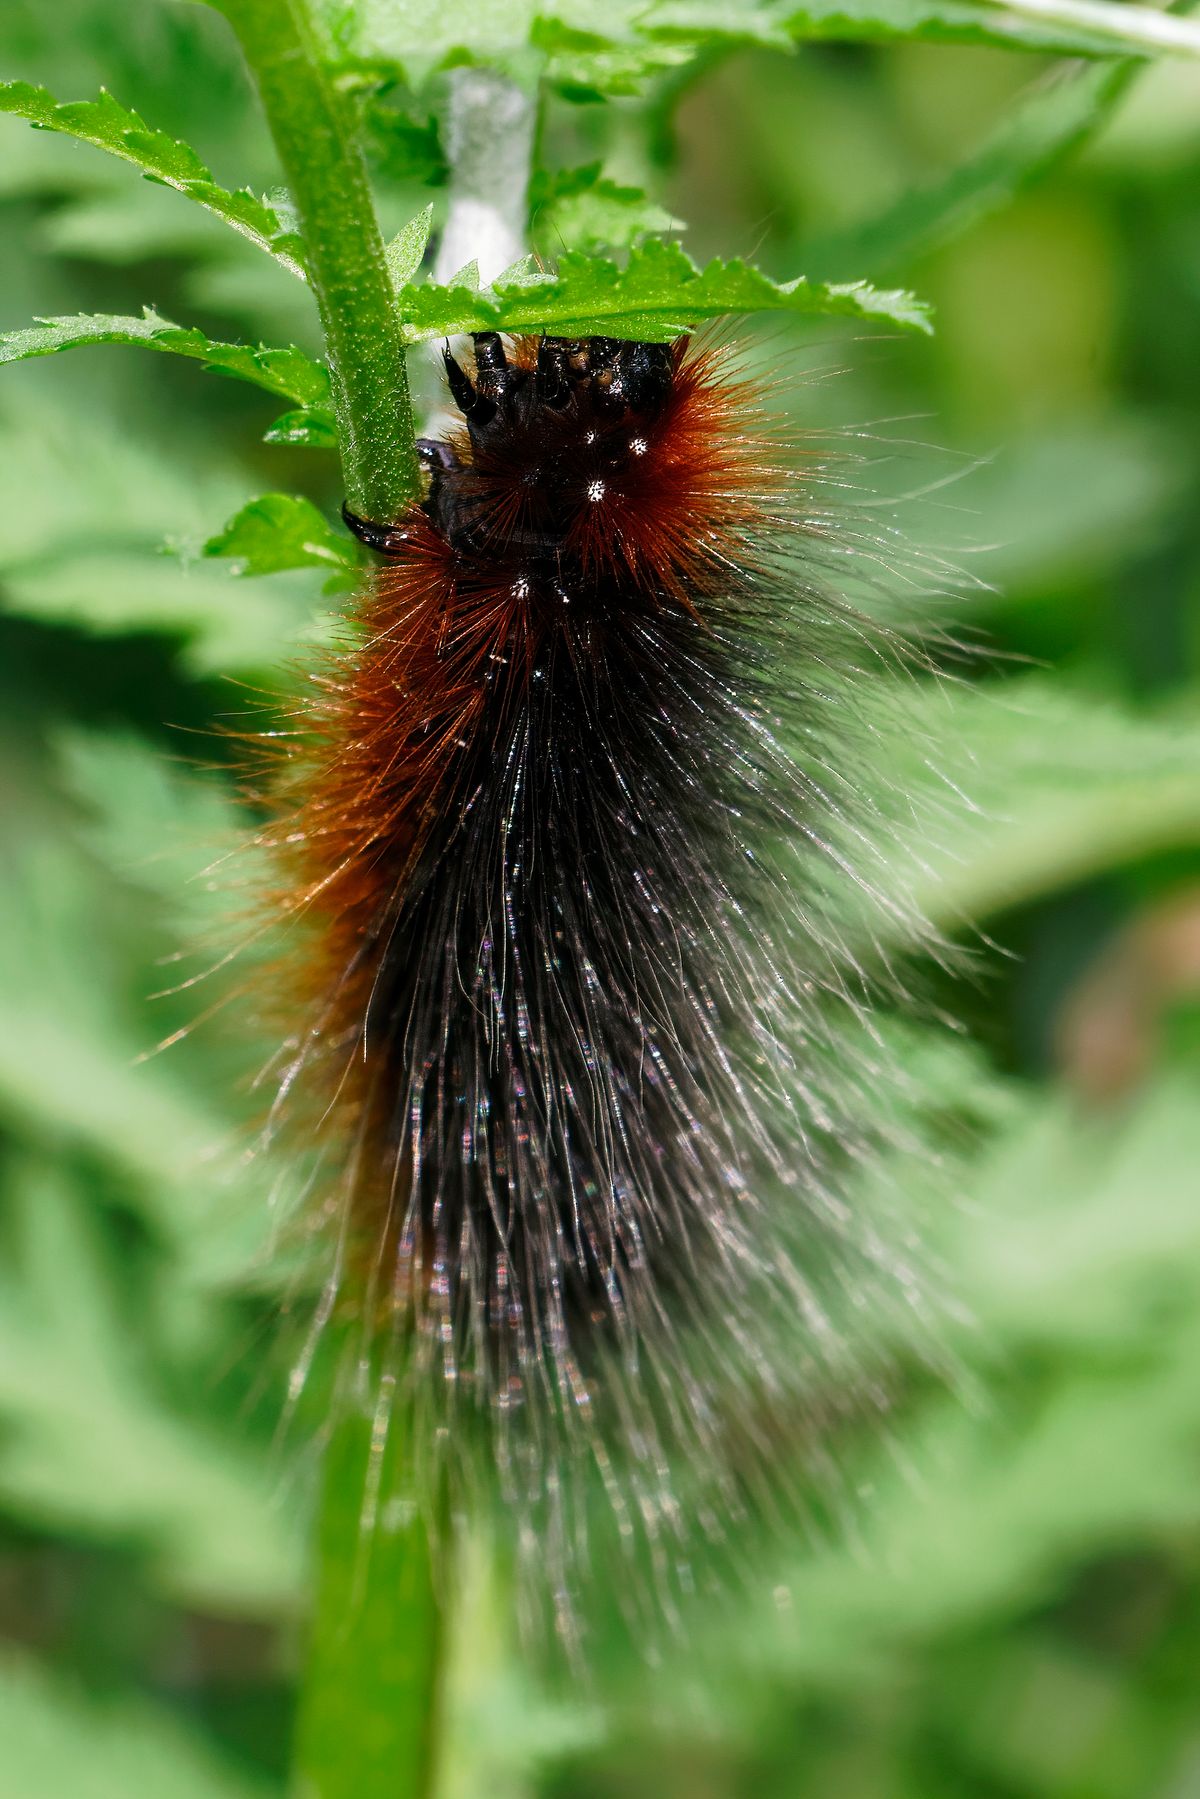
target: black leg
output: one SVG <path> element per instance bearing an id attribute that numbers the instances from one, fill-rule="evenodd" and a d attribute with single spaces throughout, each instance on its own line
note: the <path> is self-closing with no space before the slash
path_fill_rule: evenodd
<path id="1" fill-rule="evenodd" d="M 344 503 L 342 509 L 342 517 L 349 530 L 367 546 L 385 556 L 396 557 L 403 554 L 409 535 L 407 528 L 401 525 L 383 525 L 362 518 L 356 514 Z"/>
<path id="2" fill-rule="evenodd" d="M 497 409 L 495 403 L 484 395 L 478 393 L 470 379 L 457 363 L 447 346 L 443 351 L 443 359 L 452 396 L 459 409 L 468 420 L 478 425 L 485 425 L 495 414 Z"/>

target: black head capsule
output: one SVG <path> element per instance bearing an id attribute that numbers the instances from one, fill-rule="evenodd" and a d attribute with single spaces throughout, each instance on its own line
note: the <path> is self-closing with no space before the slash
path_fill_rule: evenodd
<path id="1" fill-rule="evenodd" d="M 543 334 L 532 356 L 512 361 L 500 332 L 474 333 L 475 378 L 460 366 L 447 344 L 442 353 L 451 395 L 468 424 L 469 448 L 431 439 L 419 439 L 415 449 L 429 484 L 421 508 L 443 540 L 462 555 L 519 550 L 535 562 L 555 565 L 578 512 L 581 493 L 594 503 L 605 497 L 610 472 L 647 452 L 649 424 L 670 398 L 675 366 L 673 346 L 603 337 L 571 338 Z M 346 508 L 345 522 L 359 539 L 384 556 L 405 555 L 409 537 L 403 527 L 364 520 Z M 516 518 L 496 506 L 497 483 L 518 501 Z"/>

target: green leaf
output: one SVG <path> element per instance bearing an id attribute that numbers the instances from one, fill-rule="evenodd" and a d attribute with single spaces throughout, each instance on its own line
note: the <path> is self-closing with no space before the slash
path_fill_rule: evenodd
<path id="1" fill-rule="evenodd" d="M 780 284 L 744 262 L 715 260 L 699 269 L 677 244 L 655 239 L 633 249 L 624 268 L 609 260 L 570 251 L 561 255 L 557 272 L 498 281 L 478 294 L 463 286 L 410 285 L 399 297 L 406 339 L 411 342 L 457 333 L 493 329 L 520 331 L 549 330 L 565 336 L 598 332 L 665 342 L 694 328 L 702 319 L 772 310 L 815 316 L 832 315 L 877 319 L 927 332 L 932 330 L 928 306 L 904 291 L 879 291 L 862 282 L 828 285 L 800 278 Z"/>
<path id="2" fill-rule="evenodd" d="M 189 146 L 150 126 L 136 113 L 124 107 L 103 89 L 97 101 L 60 103 L 44 88 L 20 81 L 0 83 L 0 109 L 25 119 L 38 128 L 64 133 L 134 164 L 148 179 L 176 189 L 218 217 L 256 245 L 270 253 L 292 273 L 304 279 L 303 241 L 285 212 L 246 190 L 231 191 L 218 186 L 205 164 Z"/>
<path id="3" fill-rule="evenodd" d="M 861 1694 L 863 1671 L 903 1656 L 907 1674 L 920 1643 L 939 1632 L 954 1645 L 982 1621 L 1062 1589 L 1081 1561 L 1166 1535 L 1191 1541 L 1200 1518 L 1200 1392 L 1194 1376 L 1199 1347 L 1200 1251 L 1194 1172 L 1200 1145 L 1194 1094 L 1183 1080 L 1167 1080 L 1132 1110 L 1088 1119 L 1062 1096 L 1048 1094 L 971 1171 L 949 1261 L 973 1320 L 972 1365 L 988 1348 L 1006 1362 L 1002 1407 L 966 1407 L 960 1394 L 935 1393 L 904 1420 L 904 1455 L 869 1431 L 843 1471 L 847 1490 L 871 1495 L 853 1536 L 820 1555 L 794 1553 L 779 1574 L 792 1603 L 753 1602 L 735 1629 L 736 1648 L 724 1619 L 718 1646 L 710 1619 L 700 1624 L 735 1690 L 731 1657 L 743 1662 L 743 1689 L 757 1696 L 766 1677 Z M 655 1704 L 664 1705 L 667 1676 L 655 1684 Z M 914 1467 L 937 1479 L 934 1486 L 913 1480 Z M 707 1652 L 688 1631 L 690 1657 Z M 687 1666 L 673 1694 L 686 1693 Z"/>
<path id="4" fill-rule="evenodd" d="M 275 1788 L 247 1772 L 216 1749 L 211 1738 L 186 1725 L 166 1707 L 129 1694 L 89 1695 L 32 1662 L 7 1655 L 0 1673 L 0 1737 L 6 1748 L 0 1767 L 0 1799 L 31 1799 L 35 1793 L 73 1799 L 126 1799 L 138 1792 L 173 1799 L 269 1799 Z"/>
<path id="5" fill-rule="evenodd" d="M 532 235 L 552 252 L 564 248 L 585 252 L 604 248 L 625 250 L 642 236 L 669 231 L 675 220 L 639 188 L 618 183 L 602 175 L 600 162 L 553 173 L 537 170 L 532 179 L 529 197 Z"/>
<path id="6" fill-rule="evenodd" d="M 602 33 L 576 29 L 555 18 L 543 15 L 534 19 L 530 42 L 545 54 L 545 80 L 566 99 L 583 103 L 639 96 L 648 82 L 688 63 L 694 54 L 694 45 L 688 42 L 657 42 L 632 36 L 625 40 Z"/>
<path id="7" fill-rule="evenodd" d="M 26 382 L 5 390 L 0 426 L 0 463 L 5 469 L 5 504 L 0 509 L 0 606 L 7 617 L 19 615 L 56 629 L 109 638 L 155 634 L 174 657 L 181 678 L 235 673 L 259 682 L 310 626 L 313 604 L 311 572 L 248 585 L 231 580 L 227 564 L 161 554 L 166 539 L 196 547 L 251 492 L 250 477 L 227 452 L 210 461 L 195 438 L 174 433 L 174 455 L 164 456 L 160 439 L 147 440 L 127 418 L 115 432 L 106 409 L 84 405 L 66 413 L 55 405 L 51 384 Z M 74 1098 L 83 1107 L 104 1111 L 96 1074 L 79 1071 Z M 46 1090 L 66 1098 L 61 1081 Z M 64 1044 L 80 1049 L 66 1029 Z M 128 1048 L 131 1060 L 143 1043 Z"/>
<path id="8" fill-rule="evenodd" d="M 787 0 L 585 0 L 493 0 L 467 17 L 438 0 L 410 0 L 401 8 L 386 0 L 360 0 L 350 8 L 325 0 L 348 72 L 417 89 L 436 71 L 478 59 L 509 68 L 516 78 L 528 78 L 531 53 L 540 60 L 541 78 L 566 99 L 586 102 L 636 95 L 658 78 L 744 45 L 786 51 L 807 40 L 877 41 L 916 38 L 1070 55 L 1111 56 L 1115 52 L 1152 53 L 1120 38 L 1121 7 L 1109 7 L 1114 23 L 1101 25 L 1063 0 L 1056 19 L 1023 14 L 1017 5 L 976 4 L 973 0 Z"/>
<path id="9" fill-rule="evenodd" d="M 334 530 L 313 504 L 303 497 L 271 492 L 246 504 L 204 547 L 204 556 L 232 558 L 236 575 L 259 576 L 311 565 L 342 573 L 358 566 L 349 537 Z"/>
<path id="10" fill-rule="evenodd" d="M 219 1167 L 232 1121 L 198 1085 L 186 1055 L 154 1056 L 154 1045 L 188 1021 L 186 1008 L 161 1001 L 151 1016 L 129 1020 L 128 996 L 152 986 L 151 958 L 178 951 L 183 908 L 175 908 L 174 934 L 158 901 L 145 890 L 145 866 L 158 853 L 158 879 L 165 884 L 169 865 L 182 883 L 232 848 L 232 821 L 224 838 L 183 840 L 183 825 L 206 823 L 194 789 L 177 782 L 158 823 L 159 845 L 141 844 L 143 883 L 97 866 L 76 836 L 56 842 L 10 832 L 4 845 L 6 877 L 0 891 L 0 1112 L 7 1132 L 101 1159 L 117 1176 L 127 1206 L 142 1213 L 161 1242 L 191 1249 L 195 1266 L 246 1265 L 262 1238 L 252 1212 L 232 1231 L 218 1220 L 219 1206 L 229 1203 L 229 1166 Z M 23 809 L 40 800 L 44 817 L 63 811 L 61 791 L 29 782 L 19 796 Z M 137 764 L 109 755 L 102 766 L 119 780 Z M 126 845 L 146 820 L 123 820 Z M 116 791 L 135 805 L 140 795 L 128 780 Z M 187 972 L 200 972 L 197 956 Z"/>
<path id="11" fill-rule="evenodd" d="M 833 277 L 849 269 L 881 270 L 934 248 L 1001 207 L 1091 137 L 1112 112 L 1143 63 L 1124 58 L 1119 63 L 1084 69 L 1082 73 L 1038 84 L 976 152 L 938 181 L 906 193 L 882 215 L 808 248 L 812 266 Z"/>
<path id="12" fill-rule="evenodd" d="M 481 287 L 481 273 L 477 259 L 473 258 L 451 276 L 447 286 L 456 289 L 464 289 L 475 295 L 479 294 Z"/>
<path id="13" fill-rule="evenodd" d="M 786 50 L 792 47 L 791 6 L 782 0 L 658 0 L 657 4 L 642 9 L 633 17 L 636 28 L 657 39 L 679 39 L 701 50 L 725 46 L 754 46 Z"/>
<path id="14" fill-rule="evenodd" d="M 280 416 L 264 434 L 263 441 L 281 446 L 314 448 L 337 451 L 338 443 L 336 424 L 332 412 L 326 409 L 304 408 L 289 411 Z"/>
<path id="15" fill-rule="evenodd" d="M 1070 30 L 1078 28 L 1104 36 L 1113 54 L 1172 54 L 1195 58 L 1200 56 L 1200 29 L 1194 21 L 1180 15 L 1190 11 L 1193 0 L 1172 0 L 1167 6 L 1128 4 L 1126 0 L 1003 0 L 1004 9 L 1024 22 L 1058 24 Z"/>
<path id="16" fill-rule="evenodd" d="M 986 574 L 1000 591 L 991 605 L 1009 613 L 1023 602 L 1043 614 L 1047 596 L 1067 588 L 1081 590 L 1085 603 L 1160 542 L 1175 508 L 1187 507 L 1194 483 L 1193 448 L 1187 428 L 1172 430 L 1160 419 L 1136 412 L 1099 419 L 1093 415 L 1059 417 L 1051 431 L 1013 437 L 998 457 L 971 473 L 967 483 L 974 541 L 988 543 Z"/>
<path id="17" fill-rule="evenodd" d="M 415 279 L 424 257 L 432 227 L 434 209 L 431 202 L 410 221 L 385 247 L 385 256 L 393 287 L 398 292 Z"/>
<path id="18" fill-rule="evenodd" d="M 438 0 L 407 0 L 402 8 L 386 0 L 361 0 L 351 8 L 341 8 L 336 0 L 325 0 L 325 12 L 340 14 L 338 36 L 349 76 L 373 67 L 377 80 L 391 79 L 410 89 L 419 88 L 433 73 L 465 62 L 486 61 L 527 80 L 532 67 L 569 98 L 589 99 L 638 93 L 652 77 L 691 58 L 691 44 L 659 41 L 641 27 L 643 0 L 553 0 L 533 5 L 530 0 L 491 0 L 467 14 Z"/>
<path id="19" fill-rule="evenodd" d="M 745 45 L 785 51 L 810 38 L 873 40 L 918 37 L 1072 54 L 1112 55 L 1112 36 L 1077 21 L 1048 22 L 969 0 L 812 0 L 800 7 L 792 0 L 632 0 L 547 0 L 536 6 L 525 0 L 493 0 L 467 17 L 437 0 L 410 0 L 402 9 L 386 0 L 361 0 L 352 8 L 341 9 L 348 70 L 371 71 L 378 82 L 389 78 L 411 87 L 460 62 L 483 59 L 527 77 L 531 51 L 540 59 L 542 79 L 566 99 L 584 102 L 640 95 L 652 81 Z M 418 156 L 430 154 L 418 139 L 414 147 Z"/>
<path id="20" fill-rule="evenodd" d="M 392 94 L 382 97 L 371 94 L 364 101 L 362 117 L 369 152 L 373 162 L 391 181 L 436 187 L 446 181 L 448 170 L 441 147 L 437 119 L 431 116 L 414 117 L 403 102 L 413 103 L 401 86 L 400 105 L 392 104 Z M 361 71 L 364 84 L 371 88 L 394 83 L 397 72 L 393 66 L 364 63 Z M 353 86 L 353 71 L 348 71 L 341 80 L 344 87 Z"/>
<path id="21" fill-rule="evenodd" d="M 1079 24 L 1067 24 L 1026 17 L 989 4 L 972 4 L 970 0 L 807 0 L 805 5 L 790 10 L 786 24 L 796 40 L 885 41 L 914 38 L 938 42 L 988 45 L 1052 54 L 1111 57 L 1118 47 L 1111 36 Z"/>
<path id="22" fill-rule="evenodd" d="M 304 404 L 324 405 L 329 397 L 328 372 L 296 348 L 271 348 L 214 342 L 198 329 L 177 326 L 146 307 L 142 317 L 107 315 L 82 315 L 41 319 L 33 327 L 0 333 L 0 364 L 15 362 L 68 349 L 106 343 L 145 346 L 198 360 L 207 368 L 249 382 Z"/>
<path id="23" fill-rule="evenodd" d="M 911 710 L 909 729 L 902 741 L 893 727 L 889 771 L 898 832 L 873 878 L 886 893 L 911 892 L 920 911 L 950 930 L 1078 884 L 1102 872 L 1166 850 L 1200 845 L 1200 735 L 1193 709 L 1141 717 L 1109 699 L 1081 697 L 1040 676 L 1025 679 L 932 693 L 925 708 Z M 946 793 L 966 796 L 968 807 L 957 798 L 947 811 Z"/>
<path id="24" fill-rule="evenodd" d="M 247 1615 L 268 1609 L 293 1596 L 300 1571 L 295 1523 L 271 1504 L 269 1473 L 247 1445 L 174 1413 L 163 1403 L 131 1349 L 120 1292 L 82 1188 L 66 1180 L 64 1172 L 30 1159 L 19 1165 L 5 1195 L 5 1216 L 16 1239 L 0 1281 L 0 1418 L 5 1426 L 0 1447 L 0 1499 L 9 1512 L 101 1541 L 135 1543 L 151 1558 L 164 1589 Z"/>

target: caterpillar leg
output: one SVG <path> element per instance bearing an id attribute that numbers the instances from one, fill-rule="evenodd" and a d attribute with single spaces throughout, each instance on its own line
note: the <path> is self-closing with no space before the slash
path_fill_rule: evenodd
<path id="1" fill-rule="evenodd" d="M 384 524 L 362 518 L 351 510 L 347 504 L 343 504 L 342 517 L 348 528 L 362 542 L 384 556 L 395 557 L 402 555 L 409 540 L 408 528 L 402 524 Z M 439 514 L 438 492 L 440 479 L 445 474 L 458 472 L 462 466 L 453 446 L 437 440 L 421 438 L 415 444 L 419 464 L 431 475 L 430 493 L 425 503 L 426 508 L 436 520 Z"/>
<path id="2" fill-rule="evenodd" d="M 342 518 L 348 529 L 363 543 L 385 556 L 394 557 L 402 555 L 408 539 L 408 531 L 404 525 L 387 525 L 364 519 L 352 511 L 347 503 L 342 503 Z"/>

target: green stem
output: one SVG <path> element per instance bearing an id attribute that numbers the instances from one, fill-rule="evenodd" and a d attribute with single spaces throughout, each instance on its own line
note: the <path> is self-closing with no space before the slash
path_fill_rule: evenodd
<path id="1" fill-rule="evenodd" d="M 307 272 L 320 312 L 331 376 L 347 498 L 354 511 L 380 521 L 394 521 L 419 489 L 414 423 L 401 335 L 365 165 L 349 105 L 330 80 L 308 0 L 217 0 L 238 37 L 257 86 L 305 241 Z"/>
<path id="2" fill-rule="evenodd" d="M 326 1457 L 319 1539 L 319 1575 L 307 1673 L 296 1731 L 293 1799 L 428 1799 L 434 1790 L 444 1620 L 433 1582 L 427 1519 L 412 1504 L 403 1461 L 409 1447 L 394 1413 L 381 1429 L 380 1419 L 354 1412 L 337 1423 Z"/>
<path id="3" fill-rule="evenodd" d="M 436 1709 L 442 1658 L 443 1620 L 434 1590 L 427 1520 L 405 1502 L 405 1460 L 409 1447 L 401 1408 L 383 1388 L 375 1417 L 351 1410 L 337 1420 L 327 1452 L 318 1547 L 317 1588 L 307 1671 L 297 1728 L 293 1781 L 297 1799 L 428 1799 L 433 1789 Z M 240 41 L 258 89 L 303 234 L 307 272 L 320 312 L 336 410 L 347 499 L 355 511 L 377 521 L 395 520 L 420 488 L 414 425 L 401 333 L 364 162 L 346 102 L 329 79 L 308 0 L 218 0 Z"/>

